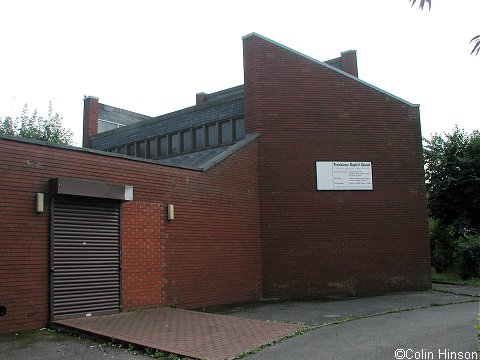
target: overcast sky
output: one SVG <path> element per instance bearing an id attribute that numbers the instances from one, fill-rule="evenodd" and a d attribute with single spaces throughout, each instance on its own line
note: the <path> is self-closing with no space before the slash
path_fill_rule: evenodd
<path id="1" fill-rule="evenodd" d="M 480 56 L 470 56 L 472 36 L 480 34 L 480 0 L 451 1 L 433 0 L 432 11 L 410 8 L 409 0 L 251 1 L 145 1 L 98 0 L 66 1 L 11 0 L 0 2 L 0 116 L 19 116 L 24 103 L 46 115 L 49 100 L 64 119 L 64 124 L 74 132 L 77 145 L 81 143 L 82 129 L 83 95 L 97 96 L 102 103 L 152 116 L 159 115 L 194 105 L 196 92 L 212 92 L 243 83 L 242 36 L 255 32 L 321 61 L 338 57 L 341 51 L 356 49 L 360 78 L 407 101 L 420 104 L 423 137 L 429 137 L 431 133 L 449 131 L 457 124 L 467 130 L 479 129 Z"/>

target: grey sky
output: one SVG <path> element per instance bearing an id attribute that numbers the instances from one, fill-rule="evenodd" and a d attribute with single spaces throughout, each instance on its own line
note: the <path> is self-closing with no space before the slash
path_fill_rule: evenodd
<path id="1" fill-rule="evenodd" d="M 157 115 L 194 105 L 196 92 L 212 92 L 243 83 L 242 50 L 241 36 L 255 32 L 319 60 L 327 60 L 338 56 L 342 50 L 357 49 L 359 78 L 410 102 L 420 104 L 423 135 L 451 130 L 455 124 L 468 130 L 479 129 L 478 97 L 480 82 L 480 56 L 470 56 L 470 38 L 480 33 L 480 4 L 479 0 L 451 1 L 434 1 L 431 12 L 411 8 L 407 0 L 279 1 L 145 1 L 112 1 L 108 0 L 52 1 L 17 0 L 0 2 L 0 116 L 19 114 L 24 103 L 46 114 L 49 100 L 63 117 L 65 125 L 74 131 L 77 144 L 81 143 L 83 102 L 83 94 L 100 97 L 100 102 L 149 115 Z"/>

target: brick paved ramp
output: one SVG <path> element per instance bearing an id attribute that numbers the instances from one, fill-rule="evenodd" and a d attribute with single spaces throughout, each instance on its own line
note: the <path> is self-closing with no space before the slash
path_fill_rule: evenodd
<path id="1" fill-rule="evenodd" d="M 200 359 L 230 359 L 248 350 L 294 332 L 303 326 L 292 324 L 267 322 L 222 315 L 209 314 L 179 309 L 165 308 L 158 308 L 137 312 L 128 312 L 119 314 L 61 320 L 55 321 L 52 325 L 79 330 L 90 334 L 120 341 Z"/>

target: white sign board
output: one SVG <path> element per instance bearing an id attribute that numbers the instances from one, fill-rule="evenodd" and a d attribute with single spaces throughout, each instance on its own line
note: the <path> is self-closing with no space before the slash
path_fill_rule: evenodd
<path id="1" fill-rule="evenodd" d="M 331 162 L 323 161 L 316 161 L 317 190 L 373 190 L 372 173 L 372 167 L 371 162 L 355 162 L 335 161 Z"/>

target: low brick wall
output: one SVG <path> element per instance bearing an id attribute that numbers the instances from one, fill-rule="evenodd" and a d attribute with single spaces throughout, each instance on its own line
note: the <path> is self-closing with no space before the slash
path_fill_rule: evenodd
<path id="1" fill-rule="evenodd" d="M 7 315 L 0 318 L 0 332 L 14 331 L 44 327 L 49 319 L 49 217 L 50 204 L 48 183 L 50 178 L 67 177 L 99 182 L 133 185 L 134 189 L 134 201 L 121 206 L 122 284 L 122 305 L 125 310 L 172 304 L 181 307 L 196 307 L 261 298 L 261 264 L 259 218 L 257 145 L 254 141 L 206 172 L 189 170 L 157 165 L 144 161 L 132 160 L 109 154 L 0 137 L 0 169 L 2 177 L 0 184 L 0 226 L 1 232 L 0 271 L 2 278 L 0 285 L 0 305 L 7 306 Z M 37 192 L 47 193 L 44 213 L 35 213 L 35 196 Z M 166 222 L 166 204 L 175 204 L 175 221 Z"/>

